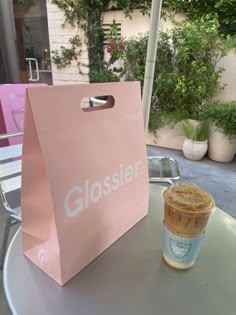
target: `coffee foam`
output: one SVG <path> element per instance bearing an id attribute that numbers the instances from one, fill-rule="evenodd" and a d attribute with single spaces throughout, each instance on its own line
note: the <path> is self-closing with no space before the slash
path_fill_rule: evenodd
<path id="1" fill-rule="evenodd" d="M 209 192 L 205 191 L 197 185 L 190 183 L 178 182 L 174 184 L 164 192 L 164 198 L 167 203 L 172 206 L 176 208 L 177 211 L 190 212 L 194 211 L 195 212 L 210 212 L 215 205 L 214 200 L 212 196 Z"/>

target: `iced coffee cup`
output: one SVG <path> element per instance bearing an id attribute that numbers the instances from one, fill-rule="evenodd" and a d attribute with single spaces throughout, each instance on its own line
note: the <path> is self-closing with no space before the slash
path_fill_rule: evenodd
<path id="1" fill-rule="evenodd" d="M 192 267 L 197 257 L 203 240 L 205 236 L 205 230 L 208 220 L 213 208 L 216 206 L 212 195 L 198 186 L 191 183 L 177 182 L 169 187 L 163 194 L 164 200 L 164 223 L 163 230 L 164 228 L 163 247 L 163 257 L 168 264 L 179 269 L 186 269 Z"/>

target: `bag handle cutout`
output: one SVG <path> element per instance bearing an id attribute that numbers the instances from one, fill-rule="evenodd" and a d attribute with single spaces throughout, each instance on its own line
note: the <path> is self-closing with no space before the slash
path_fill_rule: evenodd
<path id="1" fill-rule="evenodd" d="M 104 95 L 102 96 L 98 95 L 100 96 L 86 97 L 81 100 L 80 106 L 81 108 L 84 112 L 89 112 L 94 111 L 107 109 L 112 108 L 114 107 L 115 103 L 114 97 L 111 95 Z"/>

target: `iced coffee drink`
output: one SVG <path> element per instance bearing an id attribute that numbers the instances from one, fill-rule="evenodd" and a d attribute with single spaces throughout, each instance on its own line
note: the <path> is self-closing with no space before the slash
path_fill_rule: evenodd
<path id="1" fill-rule="evenodd" d="M 215 202 L 211 194 L 198 186 L 191 183 L 178 182 L 170 186 L 163 194 L 164 200 L 164 249 L 163 255 L 167 263 L 177 268 L 184 269 L 191 267 L 193 265 L 200 248 L 200 245 L 205 235 L 205 231 L 208 220 L 212 210 L 215 206 Z"/>

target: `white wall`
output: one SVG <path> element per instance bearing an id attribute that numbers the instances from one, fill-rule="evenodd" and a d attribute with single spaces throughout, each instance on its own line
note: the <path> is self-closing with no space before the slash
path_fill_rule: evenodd
<path id="1" fill-rule="evenodd" d="M 150 18 L 148 15 L 142 16 L 144 15 L 138 11 L 140 10 L 135 10 L 132 14 L 132 20 L 128 18 L 125 18 L 125 16 L 122 10 L 117 10 L 119 11 L 113 11 L 105 12 L 104 17 L 104 23 L 108 23 L 112 24 L 112 23 L 114 19 L 117 23 L 121 23 L 122 27 L 121 32 L 123 37 L 127 37 L 134 36 L 140 33 L 144 33 L 148 31 L 149 31 Z M 170 29 L 173 25 L 169 19 L 165 20 L 161 19 L 161 27 L 163 30 Z M 176 16 L 176 20 L 179 21 L 183 20 L 184 16 L 179 14 Z"/>
<path id="2" fill-rule="evenodd" d="M 221 82 L 222 82 L 228 85 L 219 93 L 219 94 L 217 98 L 224 101 L 232 100 L 236 100 L 236 51 L 234 50 L 233 52 L 233 49 L 230 53 L 219 62 L 219 66 L 225 68 L 225 70 L 222 74 Z"/>
<path id="3" fill-rule="evenodd" d="M 51 51 L 59 49 L 62 46 L 69 48 L 72 46 L 69 42 L 69 39 L 76 35 L 78 31 L 77 29 L 72 27 L 69 25 L 65 25 L 65 27 L 61 27 L 64 21 L 64 16 L 63 11 L 59 9 L 56 5 L 52 4 L 50 0 L 48 0 L 47 3 L 48 20 L 49 34 L 50 47 Z M 88 74 L 88 68 L 83 65 L 80 69 L 83 74 L 80 73 L 78 66 L 76 61 L 72 61 L 72 64 L 62 69 L 58 69 L 56 65 L 52 61 L 52 69 L 53 83 L 54 85 L 65 84 L 70 84 L 85 83 L 89 81 Z M 88 60 L 87 48 L 84 42 L 82 48 L 82 54 L 79 60 L 81 62 L 87 64 Z"/>
<path id="4" fill-rule="evenodd" d="M 132 14 L 132 20 L 128 19 L 130 18 L 125 18 L 124 12 L 120 10 L 118 11 L 113 11 L 105 12 L 104 17 L 104 23 L 107 23 L 112 24 L 112 23 L 114 19 L 117 23 L 121 23 L 121 33 L 123 37 L 129 37 L 135 35 L 139 33 L 143 33 L 149 30 L 149 21 L 150 19 L 148 15 L 143 16 L 138 10 L 135 10 Z"/>

